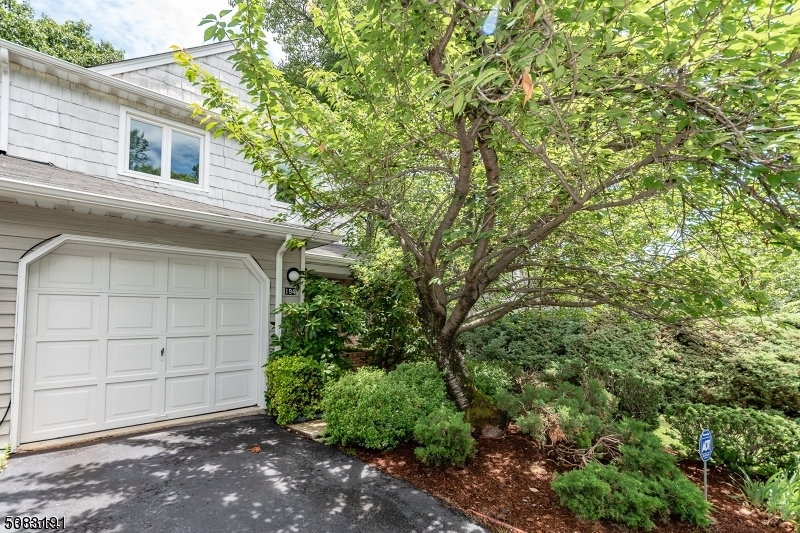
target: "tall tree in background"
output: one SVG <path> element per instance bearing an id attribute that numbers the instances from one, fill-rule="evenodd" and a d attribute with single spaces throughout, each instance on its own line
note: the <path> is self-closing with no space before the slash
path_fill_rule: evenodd
<path id="1" fill-rule="evenodd" d="M 304 73 L 313 90 L 292 84 L 268 59 L 264 27 L 269 16 L 262 1 L 242 0 L 224 24 L 209 15 L 207 38 L 232 39 L 238 50 L 232 57 L 256 105 L 242 104 L 183 50 L 175 54 L 207 99 L 195 110 L 216 133 L 234 137 L 265 180 L 298 192 L 293 210 L 319 226 L 365 213 L 376 218 L 404 252 L 404 266 L 420 297 L 419 317 L 453 400 L 465 410 L 478 396 L 458 348 L 457 336 L 519 308 L 611 305 L 648 318 L 673 321 L 730 313 L 734 302 L 759 303 L 760 294 L 749 285 L 754 255 L 770 248 L 790 254 L 797 237 L 796 213 L 800 213 L 800 12 L 792 0 L 556 0 L 369 0 L 357 15 L 341 0 L 322 0 L 309 11 L 316 27 L 340 57 L 334 69 L 312 68 Z"/>
<path id="2" fill-rule="evenodd" d="M 25 46 L 61 59 L 86 67 L 124 60 L 124 51 L 115 48 L 106 41 L 96 42 L 90 34 L 91 26 L 82 20 L 78 21 L 67 21 L 61 26 L 56 21 L 44 14 L 39 19 L 35 19 L 35 12 L 28 1 L 2 0 L 0 4 L 0 38 Z"/>

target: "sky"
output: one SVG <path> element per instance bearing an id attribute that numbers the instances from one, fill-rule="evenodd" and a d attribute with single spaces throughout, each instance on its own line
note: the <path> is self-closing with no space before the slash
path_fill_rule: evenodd
<path id="1" fill-rule="evenodd" d="M 30 0 L 38 18 L 44 12 L 58 22 L 83 19 L 92 26 L 91 33 L 95 39 L 108 41 L 117 48 L 124 49 L 126 60 L 169 51 L 172 43 L 187 48 L 203 44 L 203 27 L 197 26 L 205 15 L 230 8 L 226 0 L 106 0 L 102 1 L 84 0 Z M 273 43 L 270 49 L 273 60 L 279 60 L 282 55 L 278 46 Z"/>

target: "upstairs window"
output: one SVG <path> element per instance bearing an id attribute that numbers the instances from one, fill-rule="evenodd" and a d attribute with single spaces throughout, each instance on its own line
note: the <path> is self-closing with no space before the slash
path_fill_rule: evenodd
<path id="1" fill-rule="evenodd" d="M 121 125 L 124 136 L 124 152 L 120 157 L 121 174 L 205 188 L 206 178 L 204 168 L 208 147 L 208 136 L 204 131 L 163 119 L 140 115 L 130 110 L 124 109 L 121 119 Z"/>

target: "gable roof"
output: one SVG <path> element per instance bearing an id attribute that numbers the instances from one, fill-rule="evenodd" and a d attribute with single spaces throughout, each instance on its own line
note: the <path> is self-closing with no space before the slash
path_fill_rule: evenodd
<path id="1" fill-rule="evenodd" d="M 118 75 L 123 73 L 172 64 L 175 62 L 173 51 L 158 54 L 90 67 L 90 70 L 110 76 Z M 223 41 L 223 42 L 208 44 L 190 48 L 186 49 L 195 59 L 222 53 L 233 52 L 235 49 L 231 41 Z"/>
<path id="2" fill-rule="evenodd" d="M 0 196 L 21 197 L 49 204 L 106 209 L 108 214 L 141 216 L 182 225 L 222 231 L 229 231 L 251 236 L 284 236 L 288 233 L 300 238 L 310 238 L 311 246 L 340 241 L 340 237 L 328 232 L 311 230 L 299 225 L 288 223 L 277 224 L 266 218 L 174 196 L 143 188 L 60 168 L 48 163 L 38 162 L 6 155 L 0 155 Z"/>

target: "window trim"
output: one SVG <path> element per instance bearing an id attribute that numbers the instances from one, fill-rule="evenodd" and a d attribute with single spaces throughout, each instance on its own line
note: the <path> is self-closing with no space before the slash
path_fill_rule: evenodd
<path id="1" fill-rule="evenodd" d="M 117 171 L 119 175 L 147 180 L 196 191 L 209 191 L 209 166 L 211 137 L 210 133 L 200 128 L 193 127 L 180 122 L 142 112 L 136 109 L 120 106 L 118 165 Z M 138 120 L 162 128 L 161 177 L 129 169 L 130 119 Z M 171 165 L 172 133 L 173 129 L 187 135 L 200 138 L 201 142 L 200 148 L 199 183 L 195 184 L 170 178 Z"/>

